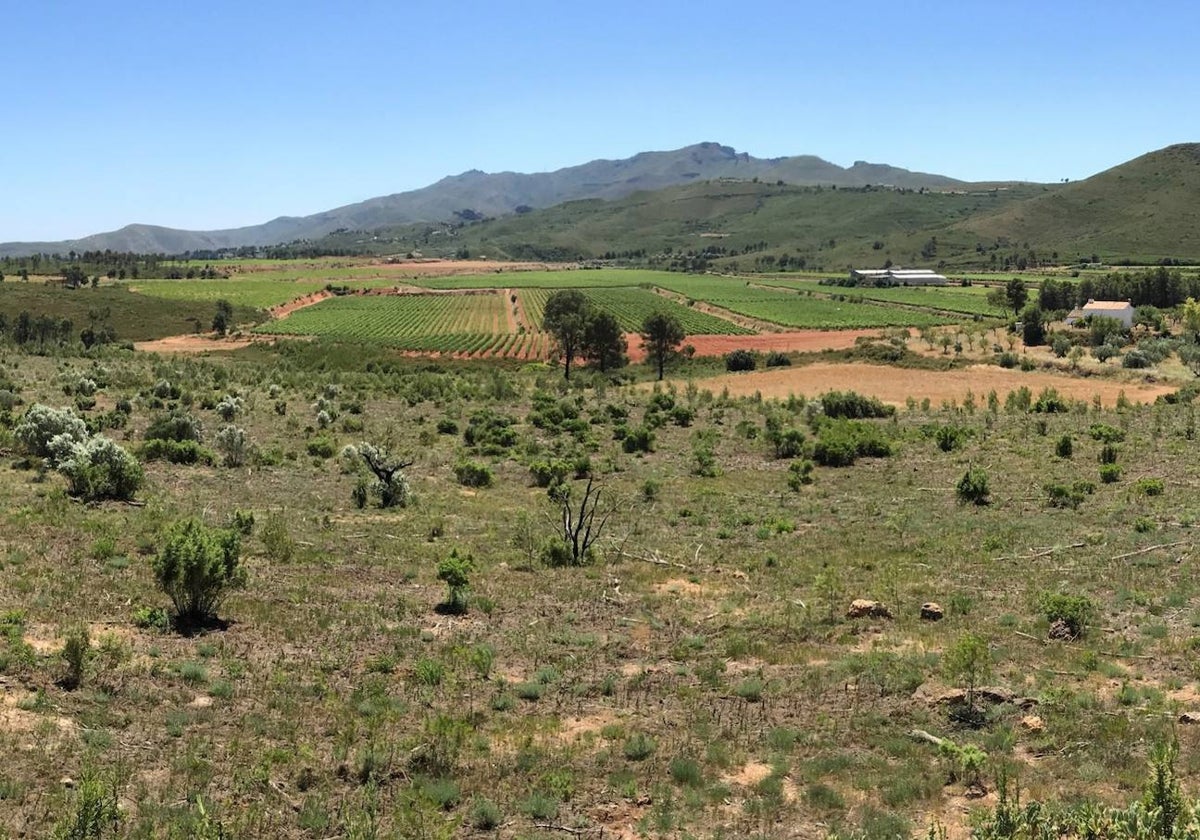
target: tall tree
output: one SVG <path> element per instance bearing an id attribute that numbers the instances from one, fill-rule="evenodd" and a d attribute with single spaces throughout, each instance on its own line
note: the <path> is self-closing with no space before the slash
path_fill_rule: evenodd
<path id="1" fill-rule="evenodd" d="M 1028 294 L 1025 282 L 1018 278 L 1013 278 L 1006 283 L 1005 292 L 1008 306 L 1014 314 L 1019 313 L 1025 304 L 1028 298 Z"/>
<path id="2" fill-rule="evenodd" d="M 588 323 L 591 317 L 591 309 L 589 299 L 579 290 L 562 290 L 551 295 L 546 302 L 543 317 L 543 329 L 551 334 L 564 360 L 564 378 L 569 380 L 572 361 L 581 352 Z"/>
<path id="3" fill-rule="evenodd" d="M 211 329 L 223 337 L 232 325 L 233 307 L 227 300 L 220 299 L 216 301 L 216 306 Z"/>
<path id="4" fill-rule="evenodd" d="M 675 352 L 686 336 L 682 323 L 673 314 L 659 312 L 647 316 L 642 325 L 640 335 L 648 357 L 656 366 L 658 380 L 662 381 L 666 362 Z"/>
<path id="5" fill-rule="evenodd" d="M 588 320 L 585 327 L 581 350 L 581 355 L 590 362 L 596 364 L 601 372 L 624 366 L 628 362 L 626 354 L 627 343 L 619 322 L 610 312 L 594 313 Z"/>

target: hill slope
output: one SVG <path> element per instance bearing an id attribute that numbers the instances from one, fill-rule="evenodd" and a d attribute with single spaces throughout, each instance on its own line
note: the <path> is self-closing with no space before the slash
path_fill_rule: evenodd
<path id="1" fill-rule="evenodd" d="M 859 161 L 847 169 L 813 156 L 760 159 L 716 143 L 707 142 L 671 151 L 641 153 L 623 160 L 598 160 L 552 172 L 529 174 L 506 172 L 490 174 L 474 170 L 446 178 L 421 189 L 374 198 L 304 217 L 280 217 L 262 225 L 214 231 L 189 231 L 146 225 L 130 225 L 119 230 L 61 242 L 0 243 L 0 255 L 102 250 L 169 253 L 284 243 L 298 239 L 315 239 L 341 229 L 368 230 L 414 222 L 450 220 L 466 209 L 485 216 L 499 216 L 527 208 L 541 208 L 584 198 L 616 199 L 640 190 L 651 190 L 698 181 L 725 178 L 771 181 L 782 180 L 790 184 L 856 186 L 883 184 L 913 188 L 948 188 L 960 184 L 955 179 Z"/>
<path id="2" fill-rule="evenodd" d="M 1011 204 L 990 213 L 963 220 L 953 227 L 983 240 L 1005 239 L 1059 254 L 1066 258 L 1097 256 L 1102 260 L 1127 259 L 1152 263 L 1164 258 L 1200 259 L 1200 144 L 1179 144 L 1155 151 L 1088 178 L 1018 204 Z"/>

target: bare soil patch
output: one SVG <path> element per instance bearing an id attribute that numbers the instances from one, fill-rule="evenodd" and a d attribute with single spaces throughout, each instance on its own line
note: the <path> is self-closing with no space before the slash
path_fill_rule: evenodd
<path id="1" fill-rule="evenodd" d="M 721 356 L 738 349 L 765 352 L 773 351 L 786 352 L 815 352 L 827 349 L 837 350 L 853 348 L 860 337 L 878 338 L 882 333 L 876 329 L 855 330 L 807 330 L 784 332 L 764 333 L 756 335 L 688 335 L 684 343 L 694 347 L 696 356 Z M 630 362 L 637 363 L 645 361 L 646 353 L 638 333 L 628 333 L 626 337 Z"/>
<path id="2" fill-rule="evenodd" d="M 1166 383 L 1152 383 L 1093 377 L 1089 378 L 1042 372 L 1024 372 L 983 365 L 948 371 L 915 370 L 879 365 L 847 363 L 817 363 L 812 365 L 736 374 L 726 374 L 694 381 L 697 387 L 719 393 L 727 389 L 731 396 L 750 396 L 760 392 L 764 398 L 784 398 L 793 394 L 813 397 L 829 391 L 850 389 L 894 405 L 904 405 L 909 397 L 919 399 L 928 398 L 933 402 L 961 400 L 971 391 L 978 400 L 992 390 L 1001 395 L 1025 386 L 1036 394 L 1045 388 L 1053 388 L 1066 398 L 1088 401 L 1098 394 L 1105 405 L 1113 406 L 1122 391 L 1131 402 L 1152 402 L 1159 396 L 1176 391 L 1176 386 Z"/>
<path id="3" fill-rule="evenodd" d="M 199 354 L 211 352 L 227 352 L 241 349 L 256 344 L 272 344 L 275 337 L 242 335 L 219 337 L 209 334 L 197 334 L 193 333 L 174 336 L 148 341 L 134 343 L 134 348 L 139 351 L 166 354 Z"/>

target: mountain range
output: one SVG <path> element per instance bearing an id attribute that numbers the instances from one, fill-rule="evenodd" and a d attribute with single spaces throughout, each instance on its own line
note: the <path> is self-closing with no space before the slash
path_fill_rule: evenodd
<path id="1" fill-rule="evenodd" d="M 489 173 L 473 170 L 452 176 L 420 189 L 388 195 L 302 217 L 280 217 L 260 225 L 212 231 L 191 231 L 134 223 L 115 231 L 59 242 L 0 242 L 0 256 L 104 250 L 170 254 L 317 239 L 339 230 L 366 231 L 405 224 L 501 216 L 582 199 L 618 199 L 640 191 L 651 191 L 696 182 L 723 179 L 848 187 L 885 184 L 903 188 L 950 189 L 963 185 L 953 178 L 860 161 L 845 168 L 811 155 L 761 159 L 710 141 L 671 151 L 644 152 L 625 159 L 595 161 L 550 172 L 528 174 L 511 172 Z"/>

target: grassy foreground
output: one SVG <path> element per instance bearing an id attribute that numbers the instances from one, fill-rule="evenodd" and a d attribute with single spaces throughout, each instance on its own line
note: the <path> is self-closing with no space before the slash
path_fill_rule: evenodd
<path id="1" fill-rule="evenodd" d="M 772 403 L 587 380 L 567 391 L 558 371 L 540 366 L 440 365 L 320 344 L 245 351 L 221 360 L 157 359 L 115 351 L 93 357 L 3 356 L 8 388 L 25 403 L 11 409 L 0 443 L 11 455 L 0 474 L 0 625 L 0 837 L 69 832 L 89 806 L 104 817 L 92 837 L 563 837 L 564 829 L 594 837 L 912 837 L 936 822 L 958 832 L 994 804 L 999 777 L 1018 780 L 1024 799 L 1124 803 L 1138 797 L 1152 743 L 1178 738 L 1177 768 L 1190 792 L 1200 780 L 1195 729 L 1173 724 L 1182 711 L 1200 711 L 1198 581 L 1193 569 L 1195 413 L 1190 403 L 1098 409 L 1022 394 L 976 394 L 967 405 L 908 409 L 855 426 L 826 419 L 815 402 Z M 10 428 L 32 403 L 68 404 L 81 376 L 98 383 L 93 419 L 130 400 L 129 421 L 104 433 L 135 450 L 152 420 L 173 408 L 199 417 L 212 447 L 224 396 L 241 395 L 233 420 L 256 450 L 242 467 L 145 463 L 147 480 L 135 504 L 74 502 L 58 477 L 22 460 Z M 169 603 L 150 573 L 168 524 L 190 515 L 221 527 L 254 516 L 242 553 L 250 579 L 220 607 L 226 626 L 184 636 L 155 618 Z M 582 565 L 554 565 L 545 550 L 562 510 L 540 484 L 560 475 L 579 499 L 591 474 L 609 522 Z M 415 502 L 401 509 L 353 503 L 362 465 L 338 452 L 365 439 L 403 455 Z M 1078 638 L 1050 640 L 1046 594 L 1082 595 L 1094 610 Z M 984 642 L 971 675 L 989 690 L 967 714 L 953 692 L 968 688 L 960 657 L 971 636 Z M 474 559 L 457 612 L 437 566 L 454 551 Z M 871 439 L 875 454 L 844 467 L 804 465 L 845 443 Z M 83 625 L 90 640 L 76 687 L 68 688 L 64 641 Z M 954 489 L 969 469 L 986 472 L 989 504 L 964 504 Z M 973 772 L 957 754 L 911 736 L 915 729 L 985 753 Z M 881 600 L 890 616 L 845 617 L 853 598 Z M 922 604 L 939 603 L 943 619 L 922 621 Z M 1101 478 L 1102 457 L 1120 467 L 1113 482 Z"/>

